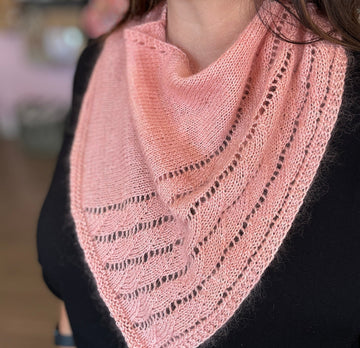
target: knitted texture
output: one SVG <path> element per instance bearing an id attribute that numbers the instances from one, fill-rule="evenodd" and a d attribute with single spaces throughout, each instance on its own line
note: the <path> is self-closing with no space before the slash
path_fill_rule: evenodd
<path id="1" fill-rule="evenodd" d="M 255 16 L 230 47 L 215 61 L 200 72 L 192 73 L 187 55 L 179 48 L 166 41 L 167 5 L 164 1 L 142 18 L 127 23 L 108 37 L 94 68 L 81 108 L 70 156 L 70 203 L 78 239 L 100 294 L 130 348 L 196 347 L 210 337 L 229 320 L 257 283 L 277 252 L 288 232 L 314 178 L 336 122 L 342 99 L 347 61 L 346 51 L 340 46 L 321 41 L 305 45 L 295 45 L 279 39 Z M 261 18 L 289 38 L 308 41 L 312 37 L 279 3 L 265 0 L 259 11 Z M 316 16 L 313 6 L 311 13 Z"/>

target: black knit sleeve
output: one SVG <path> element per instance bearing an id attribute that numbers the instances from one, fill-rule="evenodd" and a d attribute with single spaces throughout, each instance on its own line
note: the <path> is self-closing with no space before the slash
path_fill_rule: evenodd
<path id="1" fill-rule="evenodd" d="M 97 40 L 89 39 L 88 43 L 80 56 L 78 60 L 74 78 L 73 82 L 72 101 L 71 109 L 70 109 L 68 117 L 66 119 L 65 128 L 65 132 L 70 135 L 73 135 L 76 127 L 78 116 L 80 109 L 82 100 L 84 95 L 94 66 L 101 51 L 102 46 Z"/>
<path id="2" fill-rule="evenodd" d="M 68 177 L 69 173 L 68 162 L 68 158 L 76 127 L 79 113 L 81 105 L 91 74 L 93 68 L 101 50 L 102 46 L 98 41 L 90 39 L 78 59 L 73 81 L 72 99 L 71 106 L 65 118 L 65 124 L 62 143 L 57 159 L 53 175 L 48 192 L 41 208 L 37 223 L 36 237 L 37 255 L 37 259 L 41 266 L 44 282 L 55 296 L 62 298 L 61 284 L 66 262 L 72 241 L 69 232 L 69 203 L 67 195 L 68 189 Z"/>

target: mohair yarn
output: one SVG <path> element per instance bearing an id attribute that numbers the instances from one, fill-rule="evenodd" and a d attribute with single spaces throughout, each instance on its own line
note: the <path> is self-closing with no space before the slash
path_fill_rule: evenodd
<path id="1" fill-rule="evenodd" d="M 227 322 L 258 282 L 285 238 L 315 176 L 337 119 L 342 99 L 347 61 L 346 49 L 324 41 L 303 45 L 296 45 L 279 39 L 255 16 L 229 49 L 205 69 L 192 74 L 187 55 L 179 48 L 166 41 L 167 4 L 165 0 L 141 19 L 133 20 L 109 36 L 96 63 L 82 104 L 70 156 L 70 202 L 78 239 L 96 283 L 98 291 L 129 346 L 139 348 L 196 347 L 209 338 Z M 308 41 L 313 35 L 306 30 L 276 2 L 265 0 L 259 11 L 260 17 L 289 38 Z M 312 15 L 317 16 L 315 8 L 310 6 Z M 318 23 L 326 23 L 318 16 Z"/>

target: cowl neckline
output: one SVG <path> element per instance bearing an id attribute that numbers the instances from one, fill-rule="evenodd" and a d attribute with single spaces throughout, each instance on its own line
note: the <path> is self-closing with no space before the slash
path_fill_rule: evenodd
<path id="1" fill-rule="evenodd" d="M 149 13 L 144 18 L 139 24 L 135 20 L 129 27 L 124 29 L 124 34 L 127 44 L 127 50 L 146 50 L 149 48 L 168 56 L 172 57 L 171 61 L 167 67 L 167 72 L 178 84 L 193 84 L 200 80 L 211 78 L 214 72 L 220 65 L 223 67 L 232 63 L 235 57 L 239 66 L 246 66 L 252 58 L 249 54 L 252 54 L 253 50 L 248 50 L 248 45 L 255 47 L 261 46 L 261 40 L 267 30 L 261 19 L 270 23 L 275 18 L 279 16 L 283 9 L 279 3 L 272 0 L 264 0 L 257 13 L 240 33 L 231 45 L 215 60 L 199 71 L 193 73 L 190 67 L 188 54 L 183 50 L 177 46 L 167 41 L 166 36 L 167 16 L 168 6 L 166 1 L 160 3 Z M 133 42 L 138 42 L 138 46 L 134 46 Z M 152 51 L 151 55 L 155 54 Z"/>
<path id="2" fill-rule="evenodd" d="M 229 49 L 213 63 L 196 74 L 191 74 L 186 55 L 177 47 L 165 41 L 166 5 L 162 4 L 139 21 L 130 22 L 108 37 L 92 73 L 82 104 L 70 155 L 70 203 L 76 234 L 100 296 L 129 346 L 138 348 L 197 347 L 217 332 L 234 314 L 251 294 L 283 243 L 314 179 L 336 122 L 341 104 L 347 64 L 346 51 L 341 47 L 325 42 L 297 45 L 281 40 L 266 29 L 256 16 Z M 265 0 L 261 9 L 262 18 L 278 27 L 286 37 L 307 41 L 310 37 L 278 3 Z"/>

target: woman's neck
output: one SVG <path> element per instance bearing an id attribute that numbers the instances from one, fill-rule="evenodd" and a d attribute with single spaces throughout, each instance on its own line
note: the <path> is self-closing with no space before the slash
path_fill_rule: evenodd
<path id="1" fill-rule="evenodd" d="M 197 72 L 208 66 L 230 47 L 254 16 L 256 12 L 255 6 L 253 0 L 167 0 L 168 12 L 167 11 L 166 41 L 180 48 L 188 55 L 193 73 Z"/>

